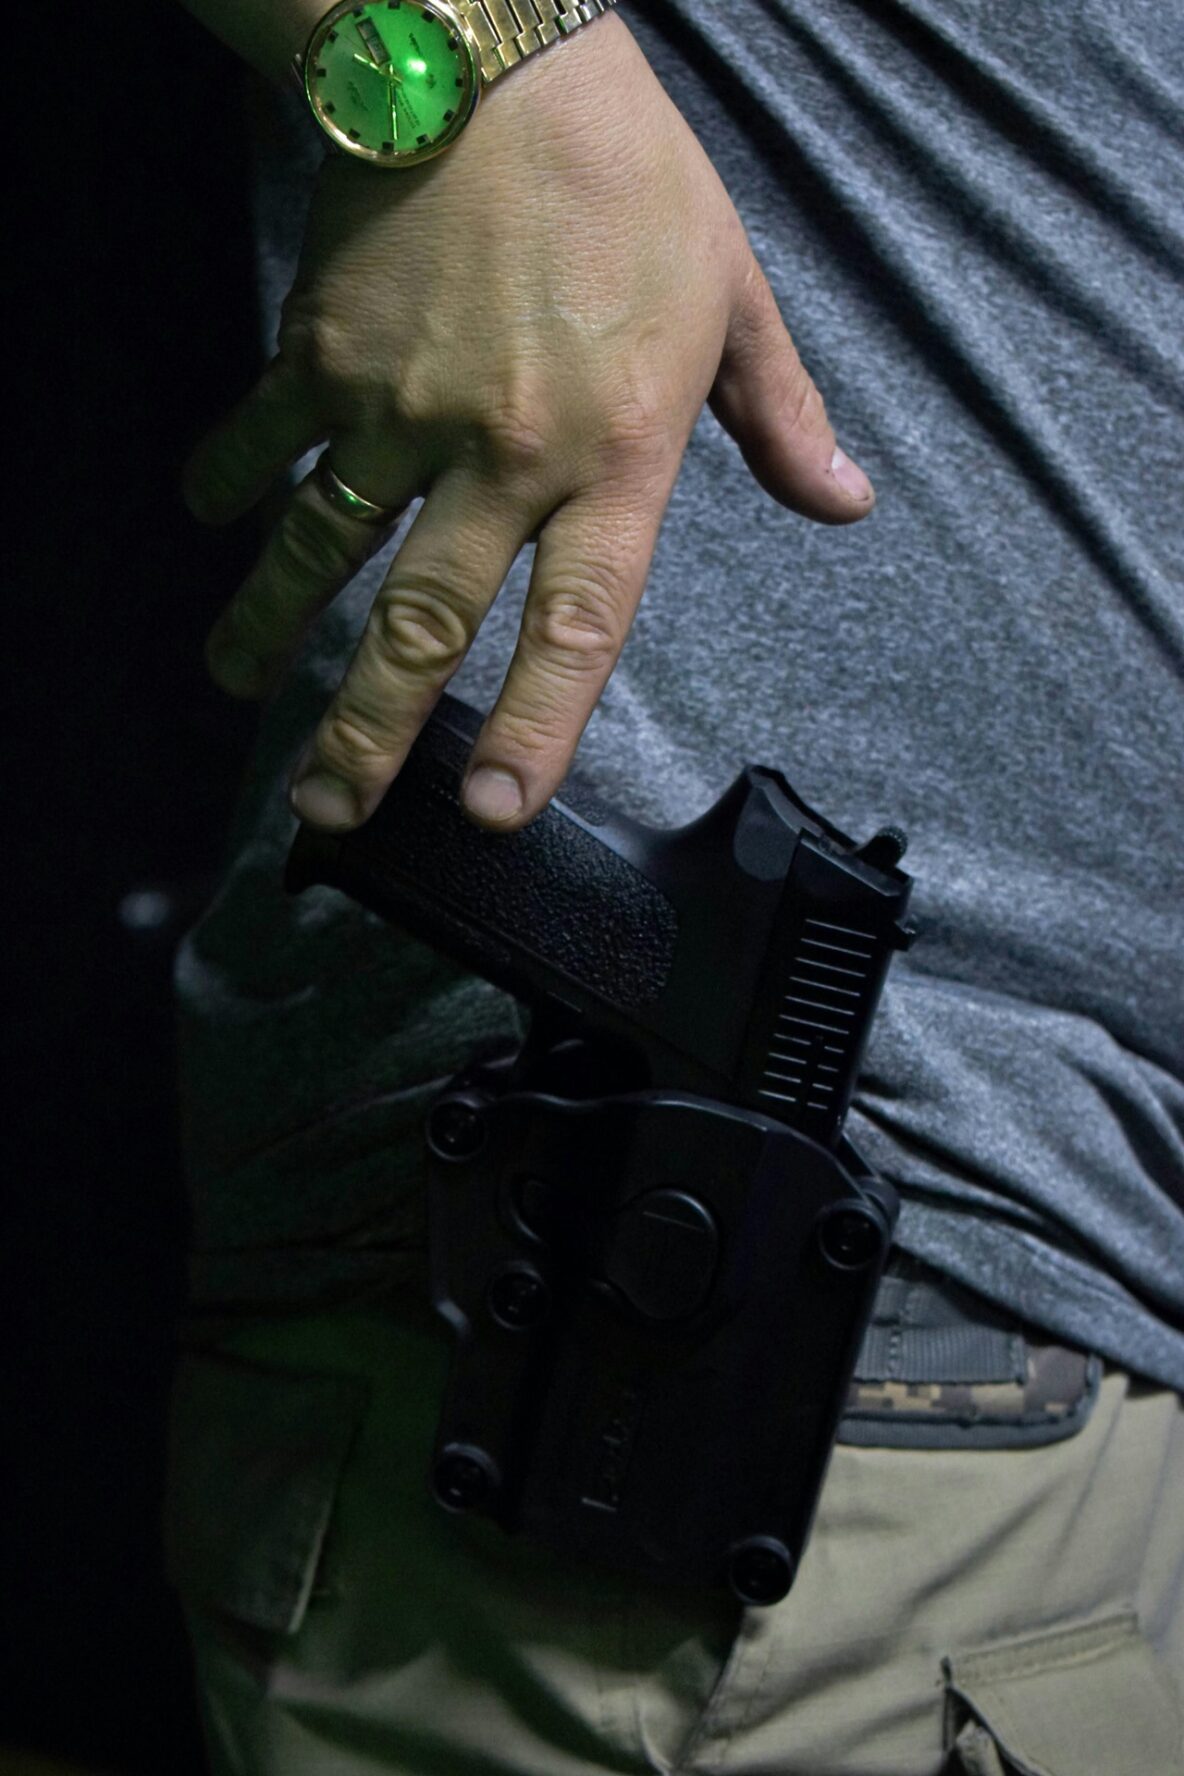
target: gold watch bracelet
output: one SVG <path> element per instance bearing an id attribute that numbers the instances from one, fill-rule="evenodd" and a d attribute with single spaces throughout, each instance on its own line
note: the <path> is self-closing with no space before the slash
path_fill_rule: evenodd
<path id="1" fill-rule="evenodd" d="M 478 46 L 482 79 L 486 85 L 525 58 L 611 9 L 617 0 L 453 0 Z"/>

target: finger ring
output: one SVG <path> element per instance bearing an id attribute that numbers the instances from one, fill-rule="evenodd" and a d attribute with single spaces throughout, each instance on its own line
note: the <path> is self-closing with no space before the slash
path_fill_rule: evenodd
<path id="1" fill-rule="evenodd" d="M 329 462 L 329 453 L 327 448 L 316 461 L 316 474 L 320 491 L 335 509 L 359 521 L 372 525 L 389 524 L 406 508 L 406 504 L 389 507 L 380 506 L 354 491 L 337 476 Z"/>

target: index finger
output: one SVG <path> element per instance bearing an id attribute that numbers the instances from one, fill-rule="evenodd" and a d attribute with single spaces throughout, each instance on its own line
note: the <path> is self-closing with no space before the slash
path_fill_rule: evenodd
<path id="1" fill-rule="evenodd" d="M 566 777 L 584 730 L 616 666 L 644 591 L 665 510 L 679 472 L 678 452 L 671 461 L 634 483 L 592 487 L 561 504 L 540 532 L 517 645 L 498 698 L 475 742 L 462 790 L 464 805 L 477 820 L 499 831 L 517 831 L 541 813 Z"/>

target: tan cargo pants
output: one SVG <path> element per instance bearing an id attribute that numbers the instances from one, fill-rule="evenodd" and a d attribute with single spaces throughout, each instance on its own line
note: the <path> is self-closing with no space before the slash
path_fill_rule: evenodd
<path id="1" fill-rule="evenodd" d="M 449 1352 L 447 1332 L 425 1310 L 422 1324 L 373 1309 L 253 1323 L 182 1363 L 175 1395 L 166 1536 L 170 1568 L 190 1624 L 213 1776 L 589 1776 L 602 1772 L 723 1773 L 746 1776 L 1181 1776 L 1184 1771 L 1184 1409 L 1180 1397 L 1108 1368 L 1085 1426 L 1065 1440 L 1027 1449 L 835 1448 L 812 1537 L 791 1594 L 774 1609 L 746 1609 L 714 1595 L 655 1593 L 568 1563 L 480 1521 L 446 1516 L 428 1497 L 425 1479 Z"/>

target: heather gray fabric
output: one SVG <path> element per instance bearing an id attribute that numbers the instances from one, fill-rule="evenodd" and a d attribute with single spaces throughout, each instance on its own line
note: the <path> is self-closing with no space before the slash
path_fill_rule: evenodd
<path id="1" fill-rule="evenodd" d="M 901 1246 L 1042 1328 L 1178 1389 L 1184 1387 L 1184 920 L 1180 777 L 1184 746 L 1184 602 L 1179 569 L 1179 479 L 1184 446 L 1184 20 L 1160 4 L 1000 0 L 626 0 L 624 15 L 721 173 L 844 443 L 877 483 L 875 516 L 848 531 L 809 525 L 764 495 L 708 411 L 691 439 L 632 636 L 579 751 L 578 768 L 627 812 L 660 825 L 682 824 L 711 805 L 746 760 L 778 766 L 832 820 L 861 836 L 889 818 L 909 830 L 922 942 L 894 968 L 848 1132 L 902 1189 Z M 195 1213 L 194 1300 L 204 1307 L 358 1299 L 378 1287 L 396 1251 L 423 1238 L 418 1118 L 438 1086 L 481 1037 L 525 1028 L 515 1003 L 326 889 L 287 902 L 279 874 L 293 826 L 284 797 L 287 770 L 335 686 L 390 554 L 388 548 L 325 613 L 293 674 L 267 709 L 232 831 L 223 888 L 178 955 L 186 1155 Z M 259 170 L 262 305 L 270 346 L 318 150 L 299 112 L 279 107 Z M 533 550 L 525 549 L 451 690 L 485 710 L 494 701 L 513 647 Z"/>

